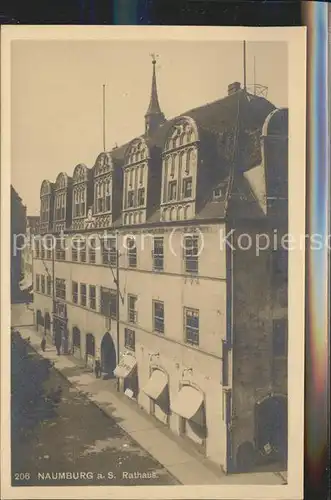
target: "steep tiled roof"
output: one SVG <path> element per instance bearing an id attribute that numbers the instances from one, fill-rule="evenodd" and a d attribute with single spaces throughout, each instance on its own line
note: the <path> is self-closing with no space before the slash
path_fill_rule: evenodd
<path id="1" fill-rule="evenodd" d="M 184 112 L 179 115 L 168 120 L 162 125 L 148 138 L 142 133 L 149 147 L 157 146 L 162 150 L 168 133 L 173 124 L 182 116 L 188 116 L 195 120 L 199 129 L 217 135 L 235 126 L 238 113 L 238 105 L 240 102 L 240 116 L 243 127 L 252 129 L 261 128 L 268 114 L 274 110 L 275 106 L 270 103 L 267 99 L 249 94 L 245 97 L 243 90 L 207 104 Z M 125 152 L 131 141 L 111 151 L 113 159 L 123 160 Z"/>

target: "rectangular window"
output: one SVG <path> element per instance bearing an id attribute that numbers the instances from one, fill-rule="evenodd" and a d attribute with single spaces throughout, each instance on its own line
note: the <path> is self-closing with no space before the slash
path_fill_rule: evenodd
<path id="1" fill-rule="evenodd" d="M 117 251 L 116 238 L 112 237 L 107 237 L 101 240 L 101 242 L 102 260 L 103 264 L 110 264 L 110 266 L 115 267 L 117 264 Z"/>
<path id="2" fill-rule="evenodd" d="M 82 262 L 86 262 L 86 241 L 82 239 L 79 244 L 80 254 L 80 261 Z"/>
<path id="3" fill-rule="evenodd" d="M 56 296 L 56 297 L 61 299 L 64 300 L 66 299 L 66 284 L 64 279 L 56 278 L 55 288 Z"/>
<path id="4" fill-rule="evenodd" d="M 49 237 L 46 237 L 45 243 L 46 251 L 46 258 L 50 260 L 51 258 L 52 260 L 52 254 L 53 244 L 54 246 L 53 238 Z"/>
<path id="5" fill-rule="evenodd" d="M 158 271 L 163 271 L 164 265 L 164 241 L 163 237 L 155 237 L 153 241 L 153 270 Z"/>
<path id="6" fill-rule="evenodd" d="M 36 291 L 39 292 L 40 290 L 40 275 L 38 274 L 36 274 Z"/>
<path id="7" fill-rule="evenodd" d="M 40 240 L 35 240 L 35 258 L 38 259 L 40 258 Z"/>
<path id="8" fill-rule="evenodd" d="M 117 319 L 117 294 L 116 290 L 111 289 L 110 292 L 110 314 L 111 318 L 116 319 Z"/>
<path id="9" fill-rule="evenodd" d="M 101 287 L 100 292 L 100 313 L 107 317 L 110 317 L 110 289 L 105 287 Z"/>
<path id="10" fill-rule="evenodd" d="M 286 357 L 287 355 L 288 332 L 287 331 L 287 319 L 283 318 L 279 319 L 273 320 L 273 353 L 274 357 Z"/>
<path id="11" fill-rule="evenodd" d="M 45 276 L 43 275 L 41 275 L 41 293 L 45 294 Z"/>
<path id="12" fill-rule="evenodd" d="M 184 308 L 184 324 L 185 342 L 195 345 L 199 345 L 199 311 L 194 309 Z"/>
<path id="13" fill-rule="evenodd" d="M 94 310 L 96 309 L 96 287 L 92 285 L 90 285 L 89 288 L 89 300 L 90 308 Z"/>
<path id="14" fill-rule="evenodd" d="M 145 189 L 143 188 L 139 188 L 138 191 L 138 206 L 141 206 L 145 204 Z"/>
<path id="15" fill-rule="evenodd" d="M 72 240 L 72 260 L 73 262 L 77 262 L 78 260 L 78 253 L 79 241 L 78 239 L 74 237 Z"/>
<path id="16" fill-rule="evenodd" d="M 186 236 L 184 239 L 184 255 L 185 273 L 194 274 L 198 274 L 198 268 L 199 246 L 199 236 Z"/>
<path id="17" fill-rule="evenodd" d="M 154 331 L 156 331 L 160 333 L 164 333 L 164 303 L 159 301 L 153 301 L 153 319 Z"/>
<path id="18" fill-rule="evenodd" d="M 43 238 L 40 243 L 41 243 L 41 259 L 45 259 L 45 242 Z"/>
<path id="19" fill-rule="evenodd" d="M 80 304 L 85 307 L 87 303 L 87 288 L 86 284 L 80 284 Z"/>
<path id="20" fill-rule="evenodd" d="M 93 237 L 93 239 L 89 238 L 88 241 L 89 260 L 90 263 L 95 264 L 96 260 L 96 241 Z"/>
<path id="21" fill-rule="evenodd" d="M 74 304 L 78 304 L 78 283 L 76 282 L 72 282 L 72 299 Z"/>
<path id="22" fill-rule="evenodd" d="M 137 312 L 136 307 L 137 301 L 137 297 L 133 295 L 128 295 L 128 321 L 131 323 L 137 323 Z"/>
<path id="23" fill-rule="evenodd" d="M 135 331 L 131 330 L 132 329 L 125 328 L 124 344 L 125 348 L 130 350 L 135 351 Z"/>
<path id="24" fill-rule="evenodd" d="M 183 180 L 183 197 L 186 198 L 190 198 L 192 195 L 192 179 L 191 177 Z"/>
<path id="25" fill-rule="evenodd" d="M 56 241 L 56 260 L 65 260 L 65 242 L 63 238 L 57 238 Z"/>
<path id="26" fill-rule="evenodd" d="M 134 238 L 128 238 L 127 241 L 128 262 L 128 266 L 132 268 L 136 268 L 137 266 L 137 250 L 136 243 Z"/>
<path id="27" fill-rule="evenodd" d="M 170 181 L 168 185 L 168 201 L 172 201 L 177 199 L 177 181 Z"/>
<path id="28" fill-rule="evenodd" d="M 128 207 L 131 208 L 134 206 L 134 191 L 129 191 L 128 194 Z"/>
<path id="29" fill-rule="evenodd" d="M 47 295 L 51 296 L 52 294 L 52 281 L 51 276 L 47 276 Z"/>

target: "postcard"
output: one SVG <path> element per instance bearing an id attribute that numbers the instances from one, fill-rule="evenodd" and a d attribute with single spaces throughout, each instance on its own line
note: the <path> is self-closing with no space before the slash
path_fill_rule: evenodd
<path id="1" fill-rule="evenodd" d="M 2 206 L 1 253 L 1 418 L 2 442 L 1 486 L 3 499 L 100 498 L 202 498 L 299 499 L 303 490 L 304 319 L 306 30 L 297 28 L 6 26 L 1 32 L 1 113 L 2 134 L 1 202 Z"/>

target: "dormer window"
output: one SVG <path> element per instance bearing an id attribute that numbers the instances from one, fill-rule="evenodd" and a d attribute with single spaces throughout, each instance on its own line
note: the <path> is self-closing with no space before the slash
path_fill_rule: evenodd
<path id="1" fill-rule="evenodd" d="M 170 181 L 168 187 L 168 199 L 169 201 L 173 201 L 177 199 L 177 181 Z"/>
<path id="2" fill-rule="evenodd" d="M 138 191 L 138 206 L 141 206 L 145 204 L 145 190 L 144 188 L 140 188 Z"/>
<path id="3" fill-rule="evenodd" d="M 128 192 L 128 207 L 130 208 L 134 207 L 134 191 L 132 190 Z"/>
<path id="4" fill-rule="evenodd" d="M 144 171 L 144 166 L 141 166 L 140 169 L 139 183 L 141 184 L 143 183 Z"/>
<path id="5" fill-rule="evenodd" d="M 192 195 L 192 179 L 191 177 L 183 180 L 183 198 L 190 198 Z"/>

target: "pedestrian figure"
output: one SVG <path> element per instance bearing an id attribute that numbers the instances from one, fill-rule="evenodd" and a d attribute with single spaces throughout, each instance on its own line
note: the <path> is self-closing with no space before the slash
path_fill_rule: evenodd
<path id="1" fill-rule="evenodd" d="M 46 344 L 46 340 L 44 335 L 41 341 L 41 348 L 43 352 L 45 352 Z"/>
<path id="2" fill-rule="evenodd" d="M 94 369 L 96 377 L 96 378 L 100 378 L 101 374 L 101 365 L 99 360 L 98 359 L 95 361 L 95 365 Z"/>
<path id="3" fill-rule="evenodd" d="M 57 344 L 56 345 L 57 355 L 60 356 L 60 348 L 61 346 Z"/>

